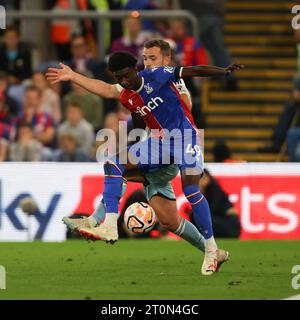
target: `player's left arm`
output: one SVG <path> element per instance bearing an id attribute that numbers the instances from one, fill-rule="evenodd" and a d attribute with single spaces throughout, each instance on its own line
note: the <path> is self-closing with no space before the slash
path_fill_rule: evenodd
<path id="1" fill-rule="evenodd" d="M 188 77 L 197 77 L 195 76 L 204 77 L 227 76 L 228 76 L 233 73 L 233 72 L 244 68 L 244 65 L 235 63 L 233 63 L 226 68 L 216 67 L 217 66 L 202 65 L 187 67 L 183 67 L 180 72 L 180 76 L 183 78 Z"/>

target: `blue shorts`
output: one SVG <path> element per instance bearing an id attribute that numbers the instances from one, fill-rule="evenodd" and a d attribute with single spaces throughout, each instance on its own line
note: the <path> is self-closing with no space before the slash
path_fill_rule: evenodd
<path id="1" fill-rule="evenodd" d="M 152 137 L 133 145 L 128 148 L 129 161 L 132 163 L 137 164 L 140 170 L 150 172 L 155 171 L 171 164 L 177 164 L 180 170 L 186 172 L 186 174 L 202 174 L 203 170 L 203 152 L 200 147 L 200 137 L 196 134 L 194 130 L 189 130 L 182 135 L 178 129 L 179 133 L 169 137 L 160 138 Z"/>

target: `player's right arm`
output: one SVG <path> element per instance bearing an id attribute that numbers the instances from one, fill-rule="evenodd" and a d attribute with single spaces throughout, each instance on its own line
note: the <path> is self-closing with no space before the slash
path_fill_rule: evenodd
<path id="1" fill-rule="evenodd" d="M 47 80 L 52 84 L 54 84 L 63 81 L 70 81 L 75 83 L 85 89 L 101 97 L 111 99 L 118 99 L 120 94 L 116 86 L 117 85 L 112 85 L 101 80 L 91 79 L 73 71 L 70 67 L 67 66 L 60 62 L 60 68 L 49 68 L 46 74 Z"/>

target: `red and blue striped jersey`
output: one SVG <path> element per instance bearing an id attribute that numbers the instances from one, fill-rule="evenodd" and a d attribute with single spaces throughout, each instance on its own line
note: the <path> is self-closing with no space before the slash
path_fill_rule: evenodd
<path id="1" fill-rule="evenodd" d="M 179 93 L 176 89 L 174 83 L 180 79 L 182 69 L 177 67 L 158 67 L 160 68 L 146 69 L 140 72 L 142 79 L 142 86 L 136 91 L 123 89 L 121 91 L 119 100 L 130 112 L 139 114 L 144 120 L 149 129 L 169 130 L 178 129 L 182 131 L 185 129 L 196 129 L 190 110 L 181 98 Z"/>

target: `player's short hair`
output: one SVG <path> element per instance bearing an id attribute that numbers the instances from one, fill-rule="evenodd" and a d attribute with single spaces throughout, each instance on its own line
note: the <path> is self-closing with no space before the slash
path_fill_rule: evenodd
<path id="1" fill-rule="evenodd" d="M 171 48 L 169 43 L 168 42 L 161 39 L 153 39 L 146 42 L 145 41 L 144 48 L 145 48 L 149 49 L 155 47 L 161 48 L 160 49 L 161 51 L 164 56 L 168 56 L 171 55 Z"/>
<path id="2" fill-rule="evenodd" d="M 137 63 L 137 59 L 131 54 L 129 52 L 123 51 L 119 51 L 114 53 L 110 56 L 108 63 L 108 67 L 109 71 L 114 72 L 121 70 L 128 67 L 129 68 L 135 68 Z"/>

